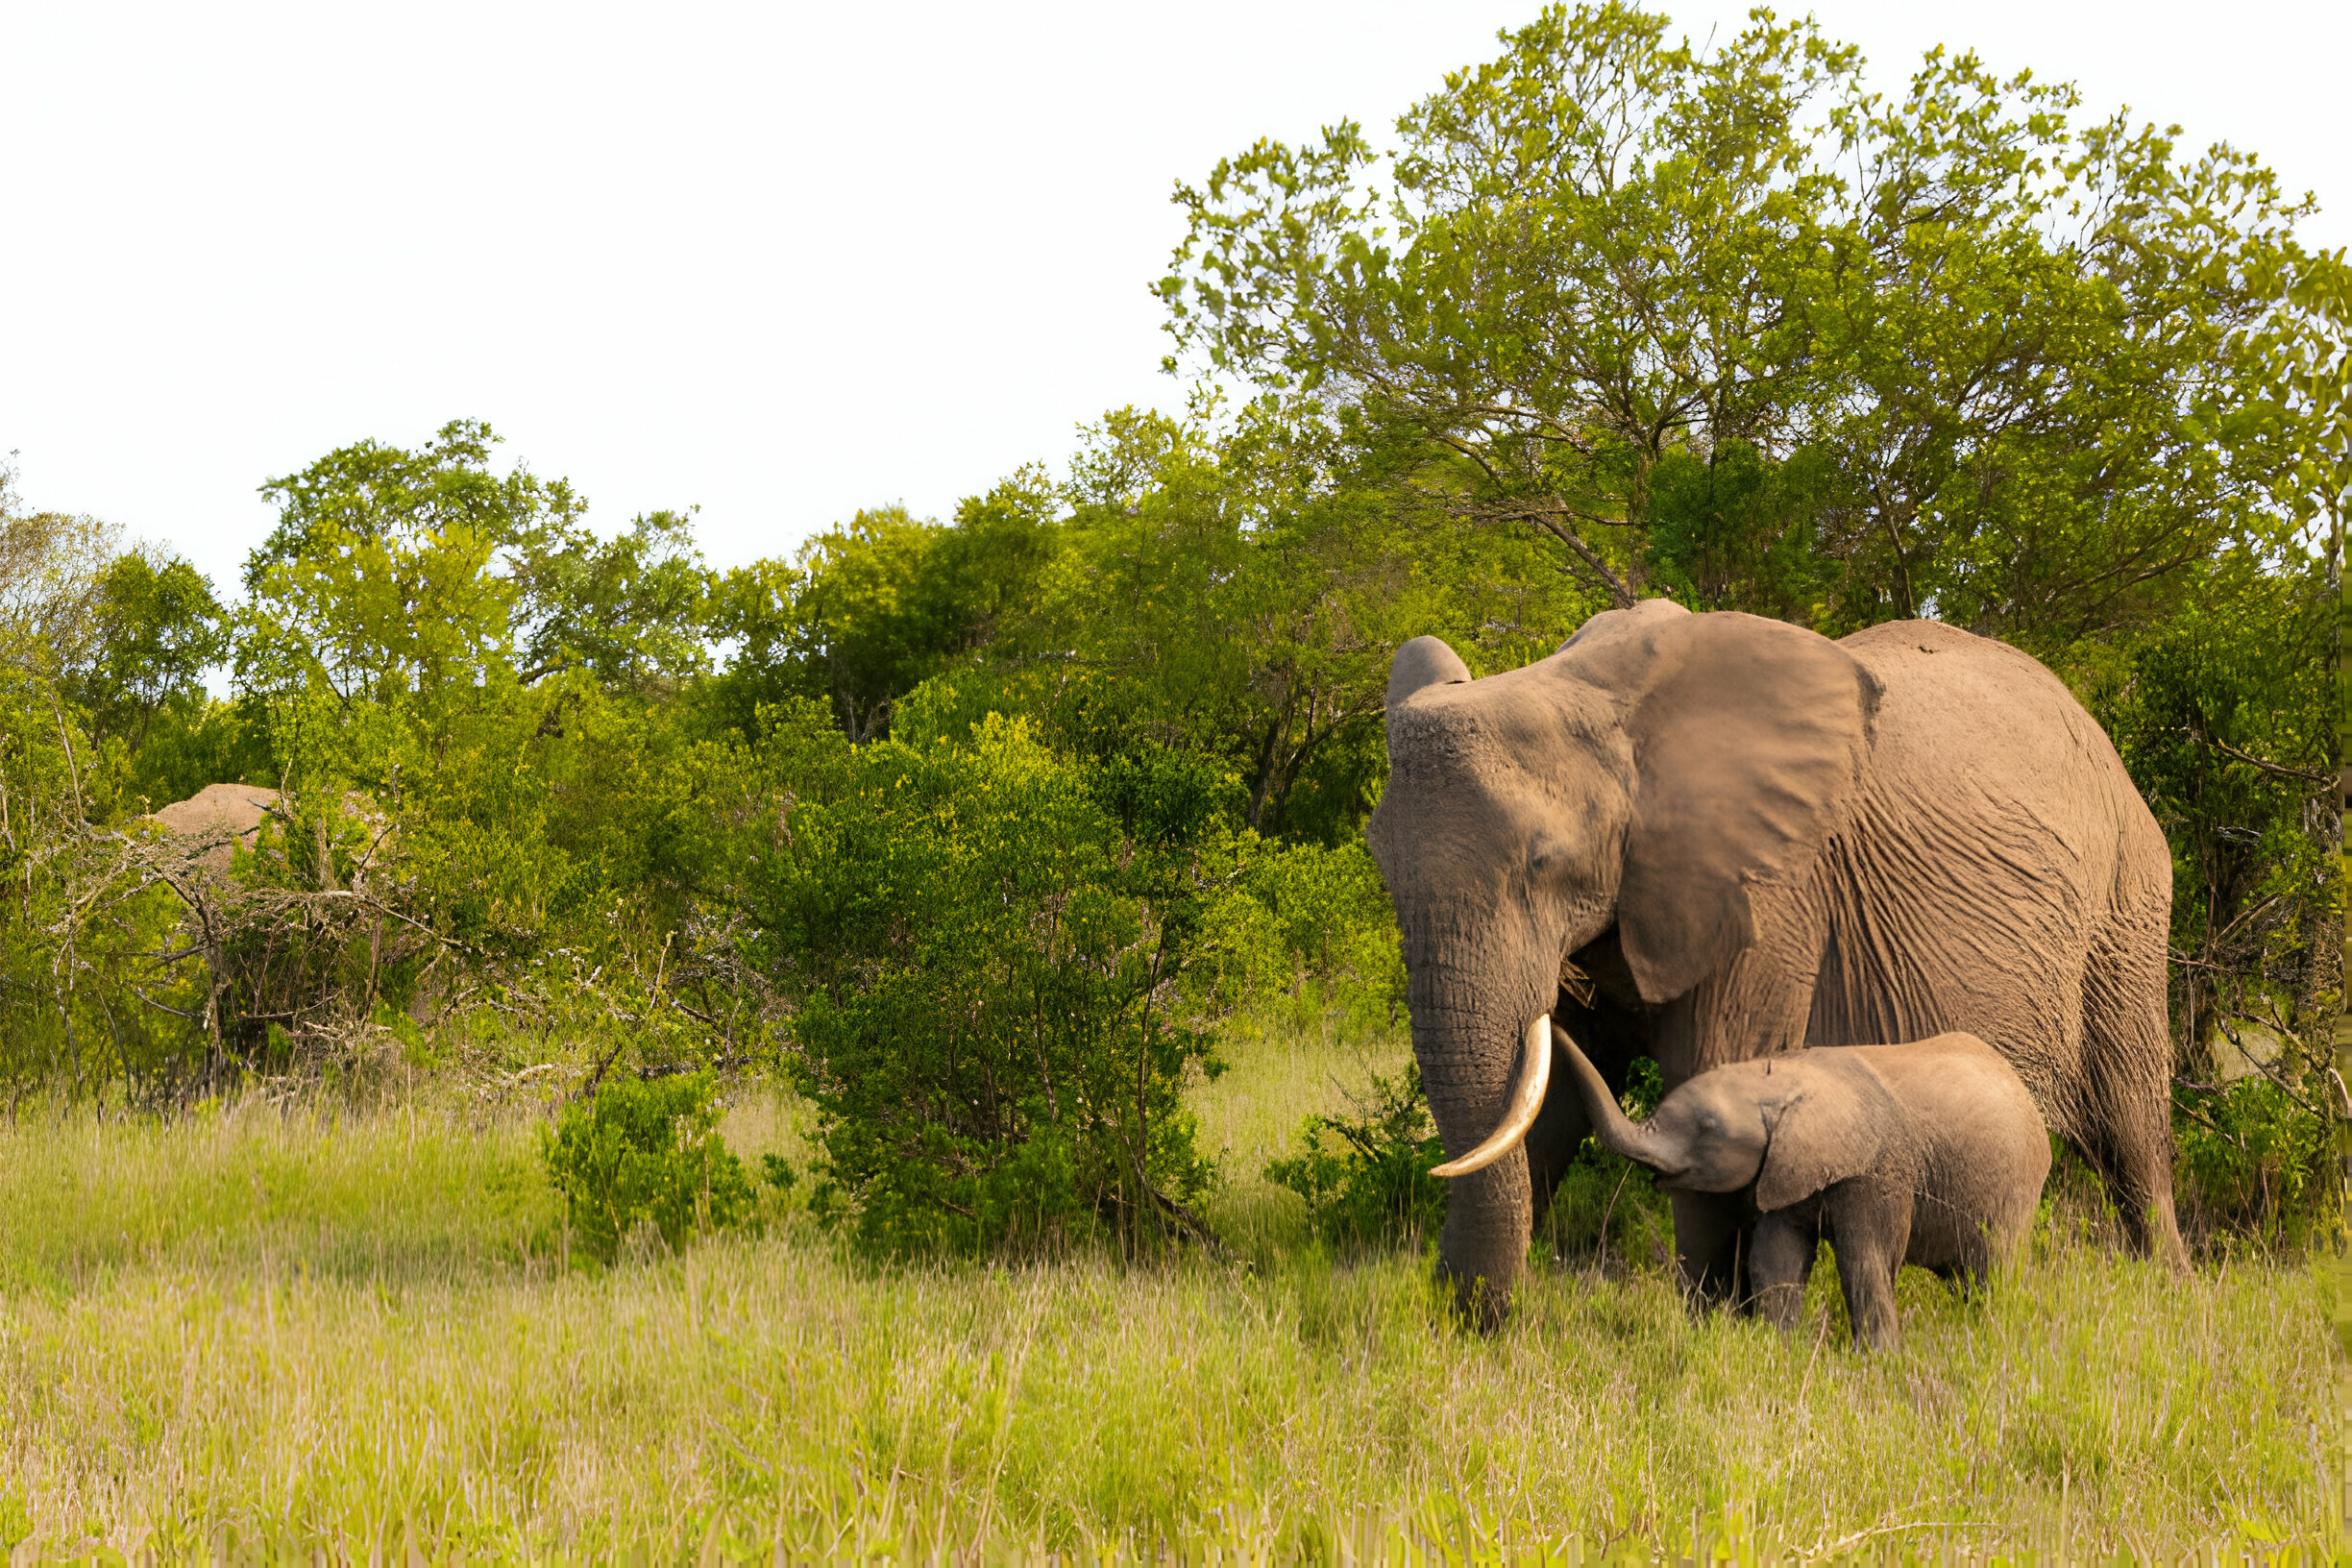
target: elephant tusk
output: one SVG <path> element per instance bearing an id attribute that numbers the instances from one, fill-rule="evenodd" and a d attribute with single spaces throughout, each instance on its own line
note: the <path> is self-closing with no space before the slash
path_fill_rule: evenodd
<path id="1" fill-rule="evenodd" d="M 1536 1017 L 1529 1026 L 1525 1036 L 1519 1070 L 1504 1116 L 1494 1131 L 1478 1146 L 1460 1158 L 1433 1168 L 1431 1175 L 1449 1178 L 1469 1174 L 1497 1162 L 1518 1145 L 1531 1127 L 1543 1104 L 1549 1081 L 1553 1052 L 1548 1014 Z"/>

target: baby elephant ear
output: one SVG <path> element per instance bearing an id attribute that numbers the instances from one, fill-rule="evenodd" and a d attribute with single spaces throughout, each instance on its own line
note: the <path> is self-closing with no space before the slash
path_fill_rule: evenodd
<path id="1" fill-rule="evenodd" d="M 1887 1139 L 1897 1127 L 1899 1108 L 1875 1073 L 1858 1060 L 1821 1059 L 1821 1052 L 1810 1050 L 1802 1060 L 1780 1066 L 1774 1077 L 1796 1076 L 1798 1091 L 1784 1101 L 1771 1125 L 1766 1154 L 1753 1190 L 1757 1209 L 1767 1213 L 1797 1203 L 1834 1184 L 1864 1173 L 1880 1160 Z"/>
<path id="2" fill-rule="evenodd" d="M 1426 635 L 1408 640 L 1395 652 L 1386 691 L 1385 704 L 1391 710 L 1415 693 L 1431 685 L 1469 682 L 1472 676 L 1463 661 L 1441 638 Z"/>

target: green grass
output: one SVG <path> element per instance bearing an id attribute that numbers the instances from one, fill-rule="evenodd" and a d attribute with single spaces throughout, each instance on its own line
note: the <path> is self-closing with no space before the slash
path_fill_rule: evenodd
<path id="1" fill-rule="evenodd" d="M 1167 1550 L 1188 1556 L 1509 1556 L 1568 1544 L 1687 1552 L 1694 1528 L 1773 1554 L 2168 1550 L 2202 1541 L 2324 1538 L 2319 1416 L 2335 1377 L 2309 1265 L 2237 1262 L 2180 1281 L 2113 1254 L 2062 1206 L 2017 1280 L 1973 1306 L 1906 1274 L 1903 1349 L 1873 1359 L 1845 1350 L 1829 1281 L 1816 1286 L 1812 1330 L 1786 1341 L 1750 1321 L 1690 1318 L 1654 1266 L 1537 1267 L 1508 1330 L 1490 1341 L 1457 1334 L 1435 1310 L 1419 1257 L 1335 1263 L 1300 1243 L 1296 1200 L 1251 1178 L 1300 1115 L 1402 1058 L 1394 1041 L 1356 1053 L 1271 1039 L 1197 1097 L 1205 1146 L 1231 1151 L 1216 1214 L 1247 1263 L 868 1266 L 843 1257 L 796 1213 L 772 1211 L 767 1230 L 599 1270 L 565 1265 L 561 1217 L 540 1176 L 532 1108 L 442 1097 L 343 1119 L 258 1102 L 169 1124 L 26 1115 L 0 1143 L 0 1540 L 27 1533 L 17 1562 L 111 1549 L 134 1558 L 418 1549 L 432 1556 L 839 1556 Z M 750 1085 L 723 1125 L 738 1152 L 805 1157 L 798 1108 Z"/>

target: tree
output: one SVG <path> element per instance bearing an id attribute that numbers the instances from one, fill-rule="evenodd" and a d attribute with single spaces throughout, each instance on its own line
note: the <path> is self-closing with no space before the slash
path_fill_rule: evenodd
<path id="1" fill-rule="evenodd" d="M 1049 705 L 1060 732 L 1092 753 L 1179 749 L 1213 759 L 1237 780 L 1240 821 L 1255 830 L 1298 825 L 1318 836 L 1347 834 L 1369 807 L 1382 763 L 1376 743 L 1385 671 L 1411 581 L 1400 527 L 1379 498 L 1350 488 L 1325 465 L 1316 433 L 1262 405 L 1220 431 L 1206 406 L 1185 420 L 1122 408 L 1093 427 L 1072 466 L 1065 560 L 1027 631 L 1030 648 L 1066 655 Z"/>
<path id="2" fill-rule="evenodd" d="M 791 694 L 828 701 L 844 733 L 855 743 L 887 735 L 894 702 L 952 662 L 993 641 L 1007 622 L 1027 613 L 1060 543 L 1054 497 L 1039 474 L 1026 470 L 986 494 L 964 501 L 950 526 L 915 520 L 900 505 L 869 510 L 807 542 L 793 564 L 764 560 L 729 573 L 715 594 L 713 628 L 737 648 L 724 684 L 736 726 L 749 732 L 750 708 Z"/>
<path id="3" fill-rule="evenodd" d="M 1638 593 L 1637 562 L 1623 536 L 1658 457 L 1692 441 L 1778 436 L 1776 385 L 1803 372 L 1802 337 L 1787 312 L 1797 277 L 1818 250 L 1831 179 L 1811 165 L 1800 116 L 1812 97 L 1849 82 L 1859 61 L 1801 27 L 1758 23 L 1710 61 L 1664 43 L 1665 18 L 1613 5 L 1570 15 L 1549 9 L 1493 64 L 1456 74 L 1397 123 L 1403 145 L 1384 188 L 1369 177 L 1383 157 L 1352 121 L 1301 149 L 1265 141 L 1217 165 L 1203 187 L 1178 186 L 1191 231 L 1162 288 L 1179 348 L 1275 386 L 1296 386 L 1427 438 L 1429 457 L 1417 482 L 1468 520 L 1540 528 L 1592 579 L 1624 603 Z"/>
<path id="4" fill-rule="evenodd" d="M 961 627 L 940 617 L 934 583 L 934 548 L 943 531 L 937 524 L 915 520 L 899 505 L 861 512 L 804 545 L 796 567 L 780 569 L 765 563 L 731 579 L 729 630 L 744 642 L 739 671 L 763 670 L 774 689 L 827 699 L 845 736 L 855 743 L 887 734 L 892 703 L 933 673 L 961 640 Z"/>
<path id="5" fill-rule="evenodd" d="M 334 452 L 299 474 L 270 480 L 261 493 L 280 507 L 280 524 L 247 561 L 243 580 L 249 599 L 239 649 L 238 681 L 256 692 L 317 691 L 348 715 L 362 703 L 459 704 L 484 683 L 513 680 L 517 585 L 493 569 L 501 551 L 572 523 L 584 504 L 562 481 L 545 482 L 520 469 L 502 480 L 487 471 L 493 434 L 485 425 L 458 420 L 415 453 L 365 441 Z"/>
<path id="6" fill-rule="evenodd" d="M 98 650 L 100 582 L 119 547 L 119 529 L 93 517 L 51 512 L 28 513 L 15 510 L 12 469 L 0 469 L 0 654 L 22 667 L 54 676 L 86 665 Z"/>
<path id="7" fill-rule="evenodd" d="M 2328 655 L 2338 609 L 2325 560 L 2314 554 L 2294 572 L 2269 572 L 2242 555 L 2200 572 L 2195 602 L 2137 645 L 2128 673 L 2098 701 L 2099 712 L 2174 846 L 2174 991 L 2183 1064 L 2195 1077 L 2211 1079 L 2227 1056 L 2219 1042 L 2247 1021 L 2286 1039 L 2316 1040 L 2320 1024 L 2340 1012 L 2342 979 L 2336 945 L 2325 934 L 2340 919 L 2336 883 L 2337 824 L 2324 800 L 2335 782 L 2334 664 Z"/>
<path id="8" fill-rule="evenodd" d="M 2180 602 L 2195 565 L 2234 547 L 2274 552 L 2293 531 L 2271 494 L 2290 449 L 2262 416 L 2263 362 L 2232 346 L 2253 323 L 2272 318 L 2270 273 L 2298 254 L 2291 228 L 2311 205 L 2286 202 L 2268 169 L 2227 145 L 2177 161 L 2173 130 L 2132 129 L 2123 113 L 2072 132 L 2064 117 L 2079 104 L 2072 88 L 1994 78 L 1973 57 L 1931 51 L 1900 103 L 1858 97 L 1832 112 L 1841 149 L 1863 172 L 1843 203 L 1809 318 L 1834 404 L 1809 420 L 1845 473 L 1847 500 L 1826 511 L 1827 548 L 1844 571 L 1836 625 L 1929 613 L 2053 655 L 2079 641 L 2148 623 Z"/>
<path id="9" fill-rule="evenodd" d="M 185 726 L 201 720 L 206 699 L 203 674 L 228 656 L 227 616 L 207 577 L 188 561 L 158 551 L 138 550 L 120 554 L 97 582 L 93 611 L 95 645 L 91 658 L 71 685 L 101 734 L 121 738 L 134 756 L 142 748 L 158 713 L 171 708 Z"/>
<path id="10" fill-rule="evenodd" d="M 524 532 L 508 547 L 518 612 L 518 677 L 526 686 L 576 666 L 585 668 L 606 689 L 647 693 L 679 684 L 701 673 L 710 662 L 706 640 L 711 578 L 693 541 L 691 514 L 663 510 L 638 516 L 627 529 L 610 541 L 599 541 L 576 521 L 551 519 Z"/>
<path id="11" fill-rule="evenodd" d="M 1899 101 L 1863 92 L 1856 51 L 1758 10 L 1747 31 L 1709 55 L 1667 43 L 1664 17 L 1610 4 L 1547 11 L 1490 63 L 1458 74 L 1399 119 L 1393 158 L 1346 121 L 1302 148 L 1263 141 L 1176 192 L 1191 229 L 1161 288 L 1180 354 L 1323 401 L 1368 450 L 1388 453 L 1394 482 L 1471 527 L 1534 531 L 1583 579 L 1621 604 L 1658 588 L 1843 630 L 1893 617 L 1932 613 L 2049 651 L 2162 612 L 2189 566 L 2234 543 L 2274 546 L 2283 535 L 2272 482 L 2291 449 L 2261 416 L 2262 367 L 2231 345 L 2276 315 L 2266 281 L 2293 248 L 2294 205 L 2258 162 L 2228 148 L 2178 162 L 2170 135 L 2115 120 L 2071 130 L 2072 89 L 1993 76 L 1972 56 L 1932 51 Z M 1726 554 L 1715 491 L 1736 508 L 1772 502 L 1771 547 L 1737 564 Z"/>

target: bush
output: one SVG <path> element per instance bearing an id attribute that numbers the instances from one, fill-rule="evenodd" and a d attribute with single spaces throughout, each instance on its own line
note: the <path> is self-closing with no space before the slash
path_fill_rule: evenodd
<path id="1" fill-rule="evenodd" d="M 2210 1090 L 2175 1084 L 2176 1204 L 2192 1235 L 2225 1230 L 2273 1245 L 2303 1246 L 2335 1216 L 2339 1199 L 2331 1127 L 2318 1109 L 2266 1078 L 2248 1077 Z"/>
<path id="2" fill-rule="evenodd" d="M 786 1066 L 818 1110 L 824 1159 L 811 1206 L 853 1227 L 871 1252 L 974 1252 L 1058 1246 L 1106 1231 L 1130 1246 L 1198 1230 L 1188 1207 L 1209 1181 L 1180 1092 L 1193 1074 L 1213 1070 L 1211 1029 L 1235 997 L 1213 958 L 1255 839 L 1221 826 L 1198 792 L 1126 775 L 1111 790 L 1097 765 L 1055 755 L 1021 723 L 991 715 L 959 741 L 941 735 L 859 746 L 836 799 L 794 803 L 753 915 L 773 982 L 798 1004 Z M 1117 810 L 1124 796 L 1159 802 L 1128 827 Z"/>
<path id="3" fill-rule="evenodd" d="M 1409 1064 L 1395 1079 L 1373 1075 L 1369 1092 L 1356 1103 L 1353 1115 L 1309 1115 L 1300 1126 L 1301 1155 L 1270 1162 L 1265 1178 L 1299 1194 L 1307 1203 L 1311 1230 L 1336 1246 L 1359 1250 L 1416 1241 L 1441 1225 L 1447 1208 L 1447 1184 L 1428 1173 L 1445 1158 L 1423 1093 L 1417 1064 Z"/>
<path id="4" fill-rule="evenodd" d="M 608 1263 L 616 1258 L 622 1241 L 641 1221 L 651 1220 L 670 1248 L 682 1249 L 696 1235 L 742 1223 L 749 1216 L 754 1192 L 740 1162 L 714 1131 L 718 1115 L 713 1078 L 706 1072 L 644 1082 L 623 1077 L 602 1082 L 590 1102 L 568 1105 L 554 1130 L 543 1134 L 543 1156 L 551 1183 L 565 1200 L 573 1235 L 589 1254 Z"/>

